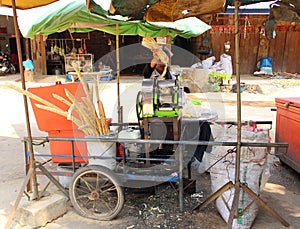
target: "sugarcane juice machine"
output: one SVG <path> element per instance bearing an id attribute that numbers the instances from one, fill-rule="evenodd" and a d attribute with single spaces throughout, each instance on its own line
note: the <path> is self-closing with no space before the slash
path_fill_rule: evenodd
<path id="1" fill-rule="evenodd" d="M 137 98 L 137 102 L 136 106 L 139 125 L 141 132 L 141 137 L 145 139 L 175 140 L 179 140 L 179 130 L 180 110 L 182 106 L 182 99 L 183 87 L 176 85 L 176 81 L 170 80 L 144 79 L 142 82 L 142 90 L 138 93 Z"/>
<path id="2" fill-rule="evenodd" d="M 166 80 L 148 79 L 144 79 L 142 83 L 142 90 L 143 91 L 139 92 L 137 101 L 138 113 L 139 118 L 160 117 L 179 117 L 179 111 L 182 105 L 182 96 L 183 90 L 181 86 L 178 86 L 174 80 Z"/>

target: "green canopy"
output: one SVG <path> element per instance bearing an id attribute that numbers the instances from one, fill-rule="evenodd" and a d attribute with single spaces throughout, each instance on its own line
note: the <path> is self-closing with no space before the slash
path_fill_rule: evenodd
<path id="1" fill-rule="evenodd" d="M 27 38 L 32 38 L 37 34 L 49 35 L 58 32 L 64 31 L 68 29 L 72 32 L 87 32 L 95 30 L 103 31 L 112 34 L 116 34 L 116 24 L 119 24 L 118 35 L 139 35 L 143 37 L 147 36 L 154 37 L 170 35 L 172 37 L 179 35 L 186 38 L 198 36 L 210 29 L 210 26 L 195 17 L 186 18 L 172 22 L 167 22 L 163 23 L 157 22 L 148 22 L 139 20 L 129 21 L 127 17 L 119 16 L 103 16 L 92 13 L 88 10 L 85 0 L 62 0 L 37 9 L 26 10 L 22 13 L 20 13 L 18 19 L 20 30 L 23 36 Z"/>

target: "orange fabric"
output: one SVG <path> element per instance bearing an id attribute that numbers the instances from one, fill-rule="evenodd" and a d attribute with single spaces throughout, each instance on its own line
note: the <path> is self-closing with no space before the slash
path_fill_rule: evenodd
<path id="1" fill-rule="evenodd" d="M 28 9 L 37 7 L 46 5 L 54 2 L 59 0 L 25 0 L 27 1 L 21 0 L 15 0 L 17 10 L 18 9 Z M 0 6 L 3 6 L 12 7 L 12 5 L 11 0 L 0 0 Z"/>

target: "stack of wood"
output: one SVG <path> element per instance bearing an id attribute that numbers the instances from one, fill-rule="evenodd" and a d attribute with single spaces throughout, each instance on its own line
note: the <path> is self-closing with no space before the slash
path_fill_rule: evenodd
<path id="1" fill-rule="evenodd" d="M 53 112 L 62 116 L 66 117 L 66 119 L 71 121 L 78 126 L 78 129 L 83 131 L 87 135 L 97 136 L 101 135 L 105 135 L 109 133 L 109 128 L 106 121 L 106 117 L 103 105 L 100 99 L 98 88 L 98 80 L 95 80 L 94 84 L 97 98 L 97 110 L 94 105 L 93 100 L 93 92 L 84 81 L 78 66 L 74 65 L 73 67 L 77 73 L 84 90 L 86 97 L 76 98 L 69 90 L 65 89 L 65 94 L 68 99 L 62 97 L 56 94 L 51 94 L 54 98 L 65 104 L 69 107 L 68 111 L 63 110 L 59 107 L 40 97 L 26 90 L 24 90 L 12 84 L 5 84 L 0 86 L 2 87 L 9 88 L 21 93 L 26 96 L 37 101 L 42 104 L 35 104 L 38 108 Z M 79 115 L 79 119 L 72 114 L 74 110 Z"/>

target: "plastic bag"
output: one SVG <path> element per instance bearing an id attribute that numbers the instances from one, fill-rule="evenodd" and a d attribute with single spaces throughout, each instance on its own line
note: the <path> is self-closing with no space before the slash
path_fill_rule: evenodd
<path id="1" fill-rule="evenodd" d="M 212 56 L 202 61 L 203 70 L 204 69 L 209 69 L 213 64 L 216 59 L 215 56 Z"/>
<path id="2" fill-rule="evenodd" d="M 220 56 L 220 60 L 222 68 L 229 76 L 232 76 L 232 71 L 233 73 L 232 66 L 232 59 L 230 55 L 226 54 L 223 54 Z"/>
<path id="3" fill-rule="evenodd" d="M 26 68 L 24 69 L 31 70 L 33 71 L 34 70 L 34 66 L 32 60 L 25 60 L 27 61 L 23 61 L 23 66 Z"/>
<path id="4" fill-rule="evenodd" d="M 240 168 L 240 179 L 242 183 L 246 183 L 249 188 L 258 195 L 269 178 L 268 163 L 268 157 L 269 149 L 266 147 L 241 147 Z M 210 158 L 211 159 L 210 164 L 215 164 L 210 170 L 212 191 L 215 192 L 229 181 L 234 181 L 235 177 L 235 158 L 236 156 L 234 152 L 230 154 L 226 155 L 228 151 L 232 149 L 232 147 L 224 147 L 214 146 Z M 239 203 L 238 207 L 242 212 L 249 204 L 249 208 L 240 216 L 233 221 L 232 229 L 250 229 L 258 213 L 258 204 L 255 202 L 251 204 L 253 200 L 242 188 L 240 191 Z M 222 194 L 221 196 L 216 199 L 216 206 L 223 219 L 227 222 L 229 218 L 230 212 L 228 208 L 232 206 L 233 196 L 233 187 Z M 255 132 L 242 130 L 242 141 L 247 142 L 268 142 L 268 131 L 263 131 Z M 236 129 L 232 128 L 228 129 L 225 129 L 218 134 L 224 133 L 221 135 L 216 137 L 215 135 L 217 141 L 227 141 L 231 142 L 236 141 Z"/>

